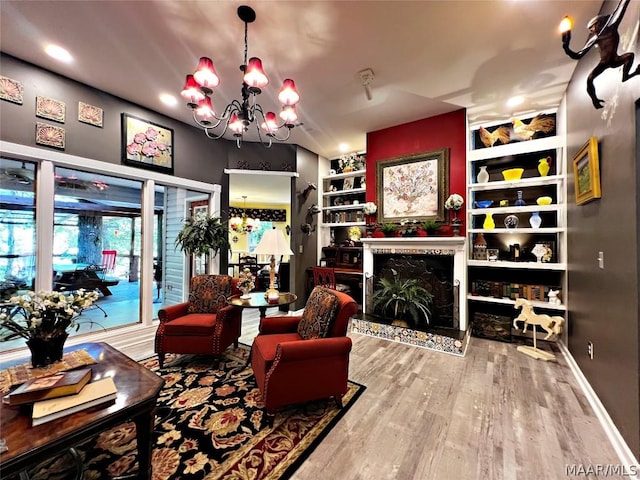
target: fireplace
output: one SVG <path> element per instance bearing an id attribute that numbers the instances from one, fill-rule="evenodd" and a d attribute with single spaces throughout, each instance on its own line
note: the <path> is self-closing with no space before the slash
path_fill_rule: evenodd
<path id="1" fill-rule="evenodd" d="M 460 237 L 399 237 L 397 238 L 363 238 L 363 269 L 365 280 L 363 296 L 363 314 L 371 313 L 371 298 L 375 291 L 377 281 L 383 276 L 389 278 L 390 272 L 396 271 L 400 279 L 415 278 L 434 295 L 429 328 L 440 327 L 456 329 L 466 332 L 467 326 L 466 301 L 465 238 Z M 424 329 L 425 325 L 406 325 L 410 328 Z"/>

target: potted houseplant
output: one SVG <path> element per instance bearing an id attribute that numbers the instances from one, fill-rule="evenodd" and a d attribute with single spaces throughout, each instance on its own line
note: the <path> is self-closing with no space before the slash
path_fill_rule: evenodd
<path id="1" fill-rule="evenodd" d="M 420 284 L 418 279 L 400 279 L 397 270 L 391 269 L 393 275 L 393 279 L 381 278 L 376 285 L 380 288 L 374 292 L 372 305 L 373 311 L 384 316 L 388 316 L 398 320 L 411 321 L 415 325 L 420 324 L 422 319 L 427 325 L 430 323 L 431 307 L 433 299 L 433 295 Z"/>
<path id="2" fill-rule="evenodd" d="M 395 235 L 397 229 L 397 225 L 394 223 L 381 223 L 380 225 L 380 229 L 386 237 L 390 237 Z"/>
<path id="3" fill-rule="evenodd" d="M 441 225 L 437 221 L 433 220 L 425 220 L 420 224 L 420 228 L 425 231 L 428 235 L 435 235 L 436 233 L 439 229 Z"/>
<path id="4" fill-rule="evenodd" d="M 205 215 L 206 216 L 190 217 L 185 220 L 183 227 L 176 237 L 175 244 L 182 251 L 189 255 L 210 255 L 215 256 L 224 248 L 229 248 L 229 228 L 226 222 L 222 222 L 220 217 Z"/>

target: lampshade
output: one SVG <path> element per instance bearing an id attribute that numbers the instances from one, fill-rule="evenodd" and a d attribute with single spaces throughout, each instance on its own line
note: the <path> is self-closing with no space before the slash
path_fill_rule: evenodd
<path id="1" fill-rule="evenodd" d="M 266 254 L 271 255 L 270 264 L 270 285 L 265 294 L 269 302 L 277 302 L 279 297 L 279 293 L 275 286 L 275 255 L 293 255 L 293 251 L 291 250 L 287 241 L 282 231 L 274 228 L 264 232 L 263 236 L 253 252 L 255 254 Z"/>
<path id="2" fill-rule="evenodd" d="M 260 241 L 252 253 L 255 254 L 266 254 L 275 256 L 280 255 L 294 255 L 282 231 L 274 228 L 273 229 L 265 231 Z"/>

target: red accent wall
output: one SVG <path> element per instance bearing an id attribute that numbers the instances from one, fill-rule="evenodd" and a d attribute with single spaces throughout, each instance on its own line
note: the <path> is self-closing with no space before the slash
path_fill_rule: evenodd
<path id="1" fill-rule="evenodd" d="M 450 158 L 449 173 L 449 192 L 461 194 L 464 199 L 466 208 L 466 109 L 461 109 L 453 112 L 408 123 L 373 132 L 367 133 L 366 160 L 366 182 L 368 187 L 366 193 L 366 200 L 376 202 L 376 165 L 378 161 L 405 155 L 430 151 L 449 147 Z M 464 220 L 464 213 L 458 215 Z"/>

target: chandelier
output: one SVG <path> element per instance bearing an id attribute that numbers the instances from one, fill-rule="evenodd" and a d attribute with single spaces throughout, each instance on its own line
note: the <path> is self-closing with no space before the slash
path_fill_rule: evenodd
<path id="1" fill-rule="evenodd" d="M 234 232 L 242 234 L 246 234 L 250 233 L 253 229 L 259 226 L 260 222 L 258 219 L 254 219 L 247 216 L 246 211 L 246 200 L 247 196 L 243 196 L 244 202 L 244 207 L 242 211 L 242 215 L 239 217 L 238 216 L 230 218 L 230 227 Z"/>
<path id="2" fill-rule="evenodd" d="M 239 69 L 244 72 L 242 86 L 242 100 L 235 99 L 227 105 L 220 116 L 216 114 L 211 97 L 214 89 L 220 82 L 212 60 L 207 57 L 201 57 L 195 73 L 187 75 L 185 84 L 181 93 L 192 110 L 194 122 L 202 129 L 209 138 L 220 139 L 229 129 L 233 134 L 240 149 L 243 134 L 254 124 L 261 143 L 268 148 L 274 139 L 281 141 L 287 141 L 298 118 L 296 106 L 300 98 L 293 80 L 285 79 L 278 95 L 282 108 L 279 114 L 282 123 L 278 123 L 275 112 L 264 112 L 263 107 L 257 102 L 256 98 L 269 81 L 263 69 L 261 59 L 252 56 L 247 62 L 248 43 L 247 38 L 248 24 L 256 20 L 256 13 L 250 6 L 238 6 L 237 15 L 244 23 L 244 62 Z M 279 132 L 284 129 L 283 134 L 279 136 Z M 267 138 L 263 140 L 263 132 Z"/>

